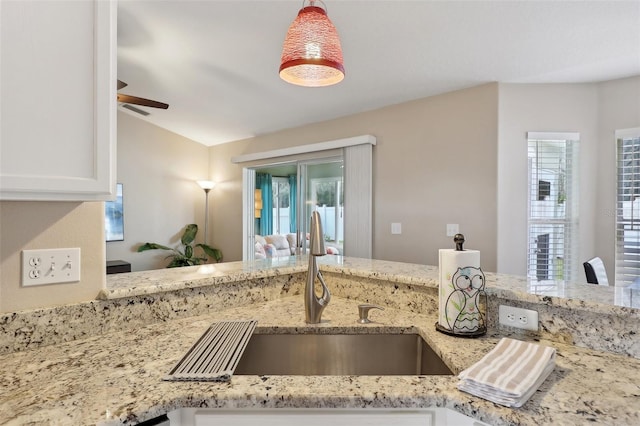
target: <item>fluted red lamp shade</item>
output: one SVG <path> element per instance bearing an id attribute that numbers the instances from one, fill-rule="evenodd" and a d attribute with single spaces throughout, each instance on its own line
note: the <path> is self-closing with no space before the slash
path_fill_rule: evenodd
<path id="1" fill-rule="evenodd" d="M 288 30 L 283 47 L 280 69 L 280 77 L 287 82 L 298 85 L 312 87 L 328 86 L 338 83 L 344 79 L 343 55 L 337 30 L 329 19 L 324 9 L 314 5 L 315 1 L 312 0 L 308 6 L 302 8 Z"/>

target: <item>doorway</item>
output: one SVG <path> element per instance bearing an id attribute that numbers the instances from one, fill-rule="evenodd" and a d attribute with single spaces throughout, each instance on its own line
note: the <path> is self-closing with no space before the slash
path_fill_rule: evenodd
<path id="1" fill-rule="evenodd" d="M 286 239 L 292 255 L 306 253 L 311 213 L 316 210 L 321 214 L 326 248 L 328 254 L 344 254 L 344 219 L 345 215 L 344 192 L 344 167 L 342 155 L 311 160 L 276 164 L 269 164 L 248 168 L 245 172 L 245 185 L 247 195 L 253 194 L 253 201 L 247 203 L 246 209 L 253 207 L 253 231 L 248 225 L 246 239 L 249 243 L 244 251 L 245 260 L 251 260 L 251 253 L 256 258 L 286 257 L 287 253 L 283 247 Z M 266 252 L 257 246 L 265 243 L 276 247 L 267 247 Z"/>
<path id="2" fill-rule="evenodd" d="M 312 209 L 307 204 L 314 202 L 308 200 L 307 193 L 312 193 L 311 187 L 306 188 L 309 181 L 306 177 L 322 178 L 314 175 L 316 164 L 341 162 L 342 176 L 340 187 L 334 183 L 337 193 L 333 202 L 338 212 L 332 211 L 342 223 L 334 234 L 327 236 L 343 248 L 341 255 L 370 259 L 372 256 L 373 242 L 372 234 L 373 224 L 372 206 L 373 202 L 373 163 L 372 158 L 373 148 L 377 139 L 369 134 L 347 138 L 262 152 L 245 154 L 231 159 L 234 164 L 253 163 L 243 168 L 243 260 L 255 260 L 257 225 L 256 215 L 273 211 L 270 208 L 265 211 L 261 191 L 257 200 L 256 169 L 281 165 L 295 165 L 297 175 L 295 192 L 298 196 L 296 203 L 290 204 L 290 208 L 296 208 L 295 216 L 290 212 L 290 220 L 296 219 L 296 234 L 306 237 L 306 232 Z M 294 244 L 300 245 L 300 253 L 306 252 L 306 238 L 299 238 Z M 327 182 L 318 182 L 315 187 L 325 191 Z M 278 161 L 287 157 L 290 161 Z"/>

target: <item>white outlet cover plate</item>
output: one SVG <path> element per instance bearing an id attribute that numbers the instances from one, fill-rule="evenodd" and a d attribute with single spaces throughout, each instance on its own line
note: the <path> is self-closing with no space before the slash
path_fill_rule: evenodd
<path id="1" fill-rule="evenodd" d="M 538 331 L 538 312 L 534 310 L 529 310 L 521 308 L 518 308 L 506 305 L 499 305 L 499 323 L 503 325 L 527 330 Z"/>
<path id="2" fill-rule="evenodd" d="M 402 224 L 400 223 L 391 223 L 391 233 L 395 235 L 398 235 L 402 233 Z"/>
<path id="3" fill-rule="evenodd" d="M 80 248 L 59 248 L 61 249 L 22 250 L 22 286 L 32 286 L 80 281 Z"/>

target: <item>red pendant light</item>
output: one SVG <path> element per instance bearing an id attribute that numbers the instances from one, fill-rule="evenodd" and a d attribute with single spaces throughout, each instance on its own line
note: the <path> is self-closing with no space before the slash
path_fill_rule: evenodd
<path id="1" fill-rule="evenodd" d="M 283 47 L 280 69 L 280 77 L 287 82 L 298 85 L 312 87 L 328 86 L 338 83 L 344 79 L 343 57 L 339 38 L 336 29 L 328 17 L 324 9 L 315 5 L 316 0 L 310 0 L 308 6 L 302 8 L 288 30 Z"/>

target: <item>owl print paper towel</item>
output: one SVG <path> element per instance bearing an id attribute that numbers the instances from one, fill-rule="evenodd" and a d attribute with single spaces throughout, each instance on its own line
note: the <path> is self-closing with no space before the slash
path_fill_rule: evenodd
<path id="1" fill-rule="evenodd" d="M 480 267 L 480 254 L 479 250 L 439 249 L 439 328 L 443 331 L 447 331 L 453 334 L 473 334 L 486 332 L 484 302 L 480 297 L 484 297 L 485 277 Z"/>

